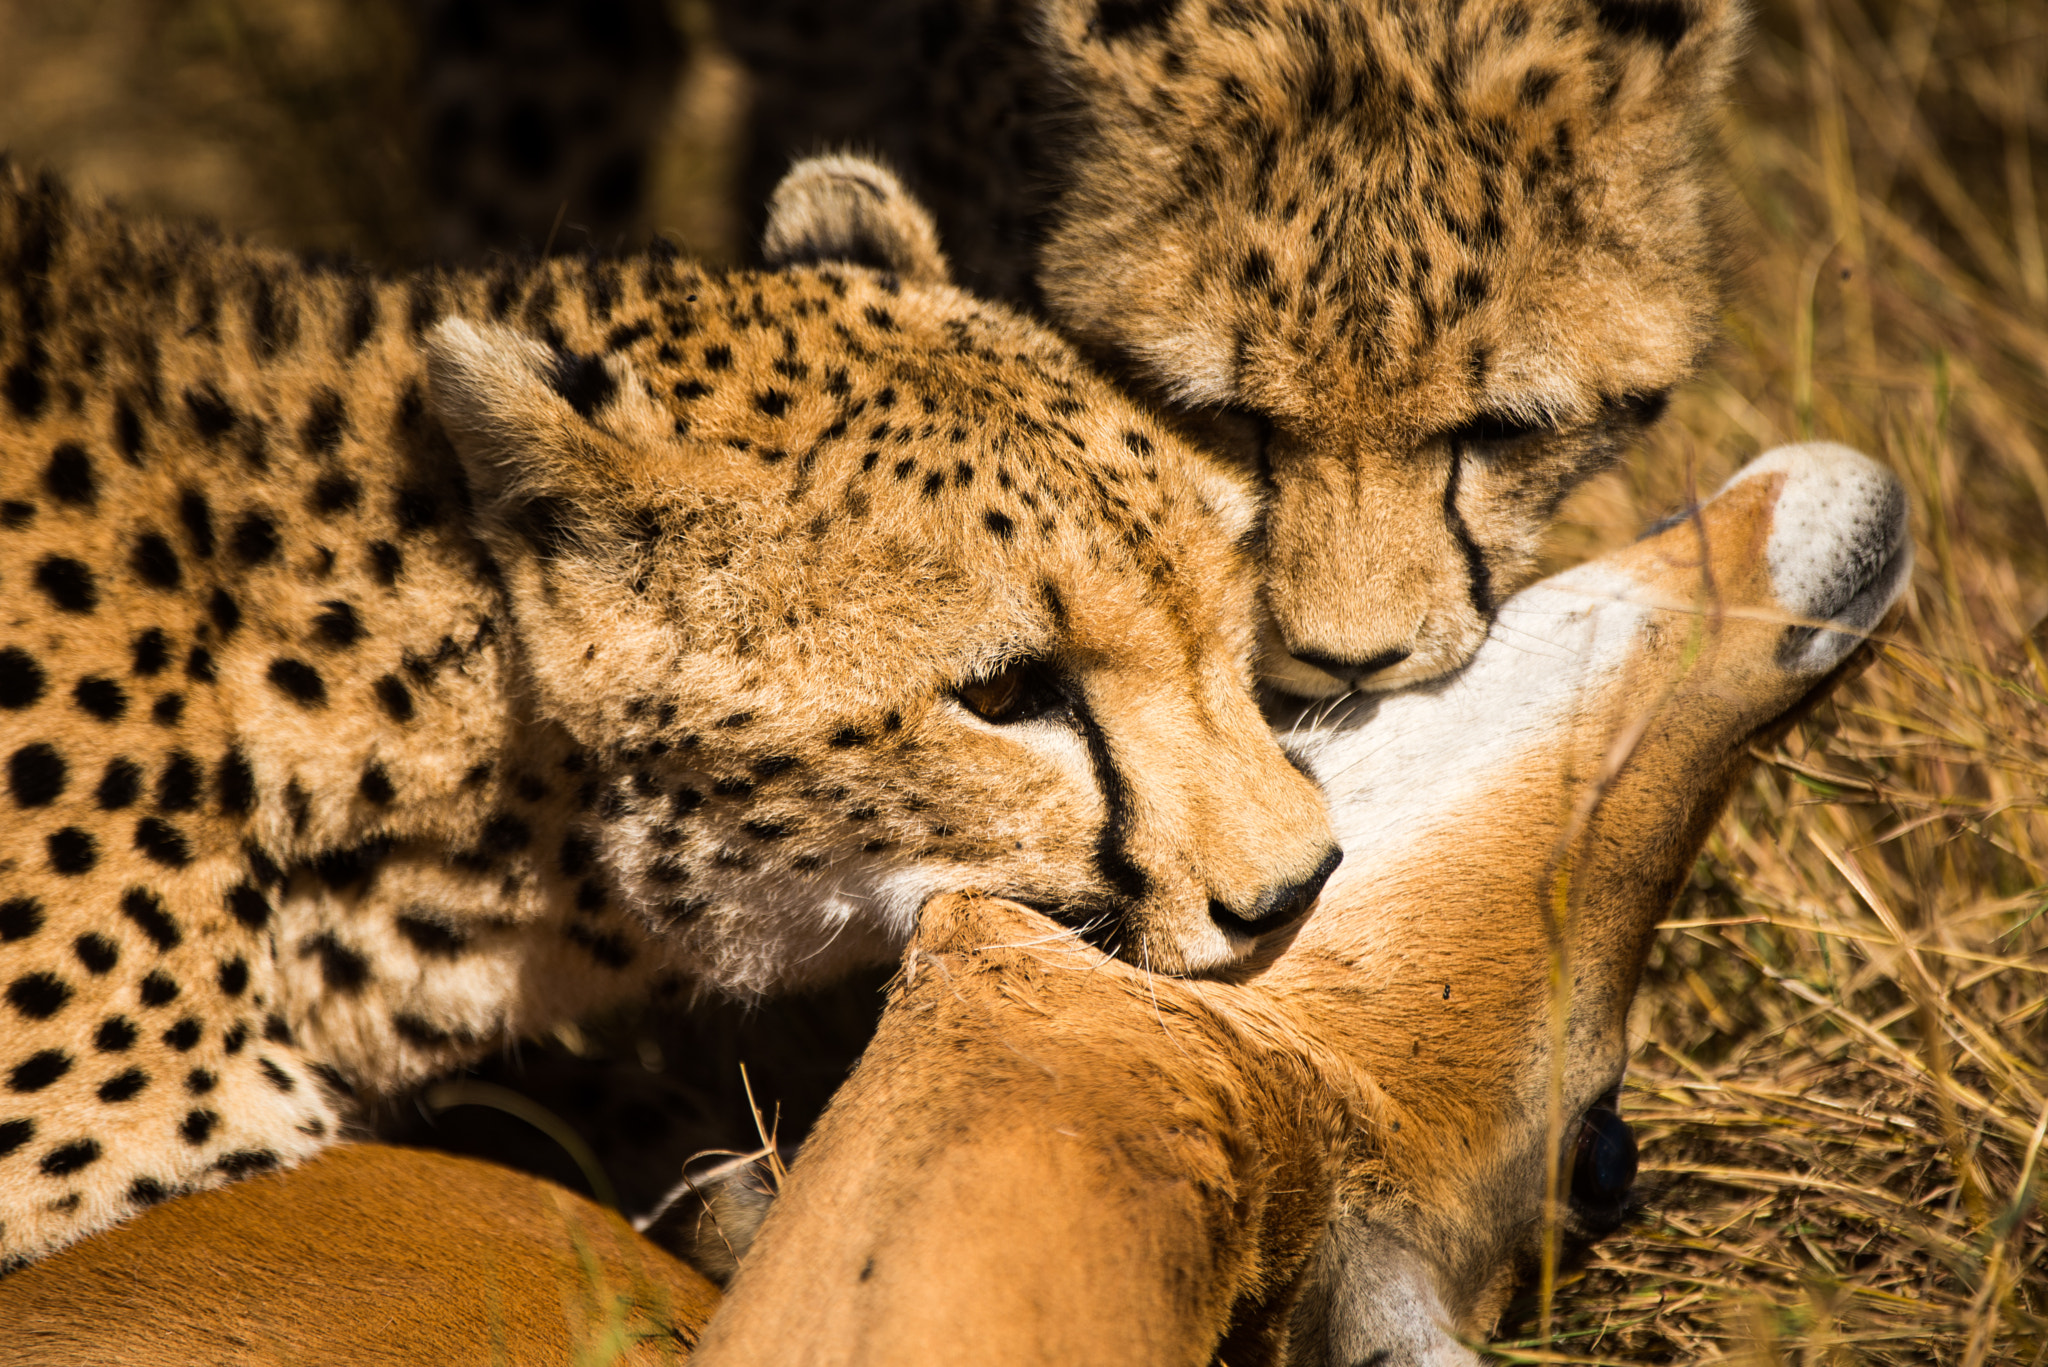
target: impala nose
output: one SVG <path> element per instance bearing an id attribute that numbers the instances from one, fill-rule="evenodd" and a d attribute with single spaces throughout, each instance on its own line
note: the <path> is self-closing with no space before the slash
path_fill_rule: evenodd
<path id="1" fill-rule="evenodd" d="M 1355 658 L 1314 651 L 1292 651 L 1293 657 L 1302 663 L 1324 672 L 1354 688 L 1370 676 L 1392 667 L 1407 659 L 1412 652 L 1407 648 L 1397 647 L 1382 651 L 1367 657 Z"/>
<path id="2" fill-rule="evenodd" d="M 1342 861 L 1342 851 L 1332 846 L 1311 873 L 1305 878 L 1266 889 L 1249 910 L 1240 911 L 1212 898 L 1208 907 L 1212 919 L 1228 933 L 1243 936 L 1259 936 L 1290 925 L 1307 914 L 1329 878 Z"/>

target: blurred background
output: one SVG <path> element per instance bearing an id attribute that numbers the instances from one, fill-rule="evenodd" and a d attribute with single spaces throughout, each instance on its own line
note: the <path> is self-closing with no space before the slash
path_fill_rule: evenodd
<path id="1" fill-rule="evenodd" d="M 1639 1045 L 1622 1105 L 1643 1143 L 1643 1211 L 1545 1306 L 1523 1303 L 1490 1351 L 1516 1362 L 2048 1363 L 2048 1356 L 2048 669 L 2048 4 L 2042 0 L 1763 0 L 1735 91 L 1716 119 L 1740 232 L 1725 343 L 1642 452 L 1576 497 L 1553 542 L 1555 565 L 1624 541 L 1770 444 L 1812 436 L 1847 441 L 1888 461 L 1910 488 L 1920 558 L 1904 624 L 1870 671 L 1767 756 L 1717 832 L 1653 954 L 1632 1028 Z M 521 250 L 627 247 L 657 232 L 712 262 L 741 260 L 748 207 L 733 202 L 748 115 L 748 74 L 722 47 L 707 0 L 66 0 L 0 0 L 0 145 L 138 209 L 209 218 L 269 242 L 389 264 Z M 678 1114 L 751 1118 L 730 1060 L 746 1057 L 764 1114 L 786 1101 L 784 1138 L 802 1130 L 832 1078 L 752 1041 L 758 1021 L 713 1012 L 718 1048 L 699 1057 L 636 1028 L 566 1032 L 556 1052 L 598 1060 L 626 1083 L 556 1096 L 555 1108 L 608 1164 L 669 1135 Z M 820 1037 L 856 1031 L 873 1001 L 801 1008 Z M 578 63 L 600 80 L 560 81 Z"/>

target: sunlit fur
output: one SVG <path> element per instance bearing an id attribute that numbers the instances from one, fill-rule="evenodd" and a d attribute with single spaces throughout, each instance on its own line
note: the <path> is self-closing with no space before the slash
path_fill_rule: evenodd
<path id="1" fill-rule="evenodd" d="M 893 959 L 930 894 L 976 888 L 1068 910 L 1102 945 L 1172 973 L 1217 968 L 1250 952 L 1274 902 L 1304 907 L 1334 851 L 1318 795 L 1272 742 L 1250 692 L 1254 580 L 1237 540 L 1251 513 L 1247 493 L 1110 390 L 1043 329 L 941 284 L 831 263 L 772 273 L 709 273 L 667 254 L 381 279 L 110 212 L 0 166 L 0 746 L 9 785 L 0 856 L 0 1261 L 38 1253 L 173 1193 L 292 1161 L 332 1141 L 355 1093 L 372 1098 L 663 981 L 756 996 Z M 1058 690 L 1046 715 L 1001 727 L 972 714 L 957 691 L 1014 660 L 1038 661 Z"/>
<path id="2" fill-rule="evenodd" d="M 1509 604 L 1467 672 L 1424 689 L 1305 717 L 1294 739 L 1327 788 L 1350 856 L 1290 945 L 1226 983 L 1165 981 L 1104 962 L 1051 922 L 1008 904 L 950 899 L 929 909 L 879 1036 L 805 1148 L 706 1337 L 698 1362 L 1119 1363 L 1469 1364 L 1516 1283 L 1540 1267 L 1553 1110 L 1566 1163 L 1583 1114 L 1616 1088 L 1627 1057 L 1625 1020 L 1649 943 L 1751 752 L 1863 658 L 1855 649 L 1903 590 L 1911 557 L 1897 481 L 1841 447 L 1788 447 L 1756 461 L 1694 520 L 1531 589 Z M 1585 1236 L 1566 1169 L 1554 1226 L 1567 1243 Z"/>
<path id="3" fill-rule="evenodd" d="M 1755 742 L 1827 690 L 1899 592 L 1910 563 L 1896 481 L 1842 448 L 1804 446 L 1760 459 L 1694 522 L 1533 588 L 1508 606 L 1470 671 L 1443 684 L 1305 719 L 1292 737 L 1323 778 L 1354 857 L 1291 945 L 1227 985 L 1151 977 L 1106 960 L 1045 918 L 1008 902 L 946 897 L 929 907 L 875 1043 L 808 1145 L 702 1354 L 704 1362 L 1064 1364 L 1404 1362 L 1466 1365 L 1518 1277 L 1538 1262 L 1553 1085 L 1565 1153 L 1582 1112 L 1612 1087 L 1624 1060 L 1623 1024 L 1646 942 Z M 403 1150 L 331 1154 L 306 1167 L 155 1212 L 0 1283 L 0 1323 L 39 1313 L 52 1330 L 29 1360 L 172 1367 L 214 1355 L 222 1338 L 292 1345 L 296 1361 L 357 1360 L 371 1343 L 403 1362 L 460 1360 L 498 1286 L 555 1276 L 580 1235 L 533 1225 L 533 1204 L 576 1205 L 540 1182 Z M 366 1268 L 429 1262 L 434 1283 L 412 1318 L 362 1327 L 352 1312 Z M 195 1296 L 187 1268 L 232 1265 L 195 1231 L 207 1227 L 254 1266 Z M 1552 967 L 1571 984 L 1561 1054 L 1551 1048 Z M 709 1305 L 679 1297 L 672 1327 L 701 1329 Z M 516 1327 L 549 1323 L 559 1298 L 539 1295 Z M 436 1200 L 404 1203 L 423 1175 L 442 1186 Z M 1560 1232 L 1582 1233 L 1566 1202 Z"/>
<path id="4" fill-rule="evenodd" d="M 847 7 L 802 0 L 728 0 L 723 29 L 756 76 L 756 183 L 822 143 L 877 149 L 934 205 L 943 243 L 967 282 L 1032 304 L 1206 443 L 1233 454 L 1267 481 L 1262 580 L 1272 632 L 1263 663 L 1270 680 L 1306 696 L 1396 687 L 1450 670 L 1478 648 L 1493 610 L 1533 575 L 1537 545 L 1566 493 L 1621 452 L 1712 341 L 1729 250 L 1710 162 L 1716 108 L 1742 27 L 1738 0 L 1490 0 L 1461 6 L 1366 0 L 893 0 Z"/>

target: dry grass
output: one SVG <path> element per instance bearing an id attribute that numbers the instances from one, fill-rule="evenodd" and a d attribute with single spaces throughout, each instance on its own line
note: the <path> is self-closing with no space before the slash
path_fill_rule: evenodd
<path id="1" fill-rule="evenodd" d="M 1881 456 L 1908 482 L 1920 559 L 1905 624 L 1874 667 L 1771 756 L 1718 829 L 1652 958 L 1635 1019 L 1639 1047 L 1623 1104 L 1642 1141 L 1647 1210 L 1560 1299 L 1548 1345 L 1526 1325 L 1500 1355 L 1521 1361 L 2048 1362 L 2048 1147 L 2048 563 L 2048 270 L 2043 263 L 2048 130 L 2048 8 L 1780 0 L 1766 7 L 1724 139 L 1753 260 L 1728 321 L 1731 340 L 1641 463 L 1584 497 L 1561 540 L 1576 551 L 1601 546 L 1769 444 L 1811 436 L 1839 439 Z"/>
<path id="2" fill-rule="evenodd" d="M 1561 560 L 1616 542 L 1771 443 L 1813 435 L 1841 439 L 1887 459 L 1910 486 L 1920 560 L 1905 624 L 1874 668 L 1770 757 L 1721 825 L 1649 966 L 1635 1021 L 1640 1047 L 1624 1104 L 1643 1142 L 1646 1211 L 1559 1296 L 1547 1342 L 1534 1312 L 1495 1349 L 1506 1360 L 2048 1363 L 2048 1145 L 2048 456 L 2048 158 L 2048 7 L 1992 0 L 1769 0 L 1724 129 L 1747 267 L 1722 351 L 1641 460 L 1578 499 L 1556 545 Z M 207 213 L 283 242 L 402 259 L 410 249 L 390 3 L 228 0 L 0 0 L 0 140 L 149 207 Z M 657 219 L 701 255 L 732 256 L 732 215 L 718 194 L 729 169 L 736 74 L 702 43 L 656 178 Z M 701 6 L 678 2 L 688 28 L 702 35 Z"/>

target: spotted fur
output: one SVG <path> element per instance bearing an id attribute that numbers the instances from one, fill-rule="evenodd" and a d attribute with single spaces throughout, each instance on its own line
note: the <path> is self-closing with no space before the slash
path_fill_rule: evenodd
<path id="1" fill-rule="evenodd" d="M 1738 0 L 1493 0 L 1457 5 L 1375 0 L 1148 0 L 730 0 L 720 6 L 726 35 L 757 77 L 751 193 L 820 143 L 875 147 L 935 210 L 947 249 L 969 286 L 1031 304 L 1141 390 L 1179 413 L 1185 429 L 1267 480 L 1263 584 L 1272 633 L 1263 666 L 1273 683 L 1307 694 L 1404 685 L 1458 666 L 1479 646 L 1496 606 L 1533 575 L 1539 541 L 1568 492 L 1615 457 L 1694 368 L 1713 335 L 1726 252 L 1707 163 L 1714 108 L 1740 32 Z"/>
<path id="2" fill-rule="evenodd" d="M 711 274 L 667 254 L 381 279 L 118 216 L 0 165 L 0 732 L 7 817 L 0 844 L 0 1259 L 34 1256 L 172 1193 L 292 1161 L 333 1141 L 354 1096 L 381 1096 L 520 1035 L 670 981 L 761 994 L 891 958 L 930 894 L 964 886 L 1075 909 L 1100 944 L 1171 970 L 1229 963 L 1303 908 L 1336 858 L 1318 796 L 1268 738 L 1250 693 L 1251 595 L 1243 493 L 1085 371 L 1055 338 L 947 287 L 831 264 L 771 274 Z M 968 707 L 1008 679 L 1031 708 L 988 721 Z"/>

